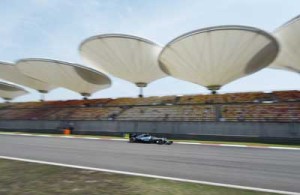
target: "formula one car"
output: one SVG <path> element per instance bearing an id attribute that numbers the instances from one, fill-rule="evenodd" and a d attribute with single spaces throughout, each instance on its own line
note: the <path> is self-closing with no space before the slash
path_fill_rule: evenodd
<path id="1" fill-rule="evenodd" d="M 171 141 L 166 138 L 161 138 L 153 136 L 152 136 L 149 134 L 130 134 L 129 137 L 129 142 L 132 143 L 150 143 L 161 144 L 170 145 L 174 142 L 172 141 Z"/>

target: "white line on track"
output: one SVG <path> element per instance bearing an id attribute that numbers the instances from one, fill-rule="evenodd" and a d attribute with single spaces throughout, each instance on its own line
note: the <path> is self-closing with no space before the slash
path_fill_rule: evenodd
<path id="1" fill-rule="evenodd" d="M 28 159 L 14 157 L 4 156 L 0 156 L 0 158 L 9 160 L 13 160 L 26 162 L 42 164 L 58 166 L 66 167 L 71 168 L 82 169 L 96 171 L 106 172 L 120 174 L 135 176 L 139 176 L 144 177 L 160 179 L 176 181 L 194 183 L 208 185 L 223 187 L 233 188 L 237 189 L 248 190 L 256 191 L 273 193 L 289 195 L 299 195 L 299 193 L 297 192 L 293 192 L 277 190 L 260 188 L 244 186 L 228 184 L 219 183 L 203 181 L 186 179 L 171 177 L 147 174 L 131 172 L 114 170 L 108 169 L 104 169 L 91 167 L 75 165 L 66 164 L 53 162 L 44 161 Z"/>
<path id="2" fill-rule="evenodd" d="M 128 141 L 127 139 L 113 138 L 106 138 L 86 137 L 80 137 L 68 135 L 38 135 L 26 133 L 14 133 L 4 132 L 0 132 L 0 135 L 13 135 L 22 136 L 41 137 L 49 137 L 58 138 L 77 139 L 83 139 L 98 140 L 102 140 L 121 141 Z M 203 143 L 183 142 L 175 142 L 175 144 L 192 145 L 212 146 L 232 147 L 248 148 L 267 149 L 271 149 L 290 150 L 300 150 L 300 148 L 272 146 L 253 146 L 243 145 L 223 144 L 215 144 Z"/>
<path id="3" fill-rule="evenodd" d="M 279 147 L 269 147 L 267 148 L 274 149 L 284 149 L 287 150 L 285 149 L 294 150 L 300 150 L 300 148 L 293 148 Z"/>

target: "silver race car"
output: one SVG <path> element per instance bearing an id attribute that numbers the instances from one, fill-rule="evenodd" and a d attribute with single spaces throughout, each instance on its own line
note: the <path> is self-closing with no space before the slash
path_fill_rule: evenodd
<path id="1" fill-rule="evenodd" d="M 149 134 L 130 134 L 129 137 L 129 142 L 132 143 L 150 143 L 161 144 L 170 145 L 174 142 L 172 141 L 171 141 L 166 138 L 156 137 Z"/>

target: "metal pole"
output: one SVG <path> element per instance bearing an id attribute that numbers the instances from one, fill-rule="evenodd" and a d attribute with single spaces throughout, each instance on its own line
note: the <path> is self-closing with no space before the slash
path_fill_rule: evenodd
<path id="1" fill-rule="evenodd" d="M 140 92 L 139 97 L 142 98 L 143 96 L 143 87 L 138 87 L 140 88 Z"/>
<path id="2" fill-rule="evenodd" d="M 45 94 L 44 93 L 40 93 L 41 97 L 41 100 L 39 101 L 44 101 L 45 97 Z"/>

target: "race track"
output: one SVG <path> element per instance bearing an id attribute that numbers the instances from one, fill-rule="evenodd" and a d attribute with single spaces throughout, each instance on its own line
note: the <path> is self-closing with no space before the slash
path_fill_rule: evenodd
<path id="1" fill-rule="evenodd" d="M 0 135 L 0 155 L 14 157 L 62 163 L 99 168 L 133 172 L 188 179 L 238 185 L 287 191 L 300 192 L 300 150 L 283 150 L 250 148 L 209 146 L 193 145 L 185 145 L 175 144 L 168 146 L 164 145 L 134 144 L 120 141 L 52 138 L 44 137 L 31 137 L 11 135 Z"/>

